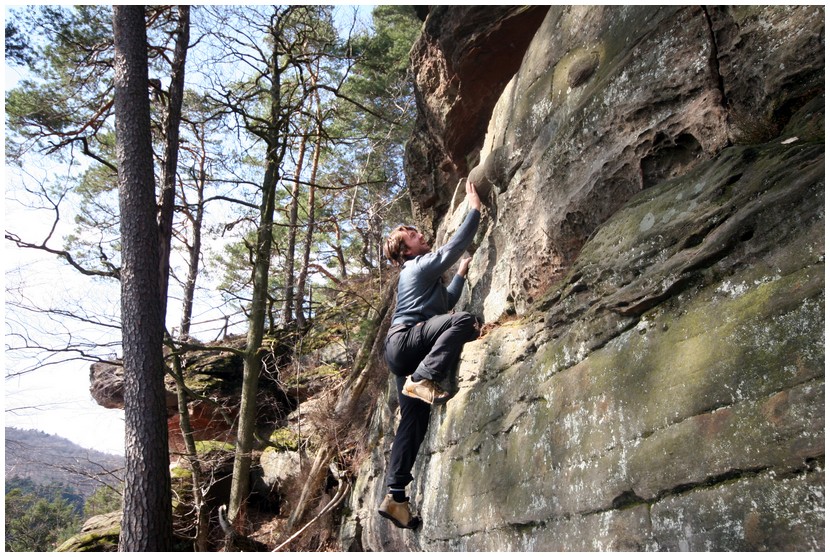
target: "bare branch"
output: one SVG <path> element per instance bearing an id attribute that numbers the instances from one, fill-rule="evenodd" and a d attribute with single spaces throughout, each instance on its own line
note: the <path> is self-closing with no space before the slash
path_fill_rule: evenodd
<path id="1" fill-rule="evenodd" d="M 65 250 L 58 250 L 46 246 L 45 242 L 39 243 L 34 243 L 25 241 L 15 234 L 5 230 L 5 239 L 14 242 L 17 247 L 28 249 L 34 249 L 43 251 L 61 257 L 74 268 L 82 274 L 88 276 L 93 276 L 113 278 L 120 280 L 120 270 L 108 262 L 103 263 L 110 268 L 106 271 L 86 268 L 76 261 L 72 254 Z"/>

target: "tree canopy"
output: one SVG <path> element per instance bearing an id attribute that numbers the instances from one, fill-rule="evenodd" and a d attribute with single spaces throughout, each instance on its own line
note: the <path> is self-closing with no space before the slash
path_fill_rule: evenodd
<path id="1" fill-rule="evenodd" d="M 283 141 L 286 153 L 278 170 L 270 295 L 278 306 L 285 300 L 286 265 L 300 260 L 312 212 L 309 283 L 318 284 L 320 298 L 304 301 L 308 313 L 324 302 L 333 277 L 359 276 L 382 266 L 379 246 L 384 221 L 408 220 L 409 209 L 402 169 L 403 149 L 413 116 L 413 102 L 407 73 L 408 51 L 420 27 L 411 8 L 379 5 L 373 12 L 371 27 L 353 21 L 345 8 L 335 16 L 331 5 L 293 12 L 284 48 L 302 37 L 302 54 L 282 52 Z M 121 263 L 116 184 L 115 143 L 112 109 L 112 43 L 109 6 L 35 6 L 10 10 L 7 38 L 7 59 L 26 66 L 26 77 L 6 94 L 7 164 L 18 168 L 9 187 L 29 207 L 49 211 L 56 230 L 38 238 L 24 230 L 6 230 L 6 238 L 21 248 L 47 250 L 88 276 L 118 279 Z M 208 7 L 193 9 L 189 62 L 180 132 L 173 240 L 172 298 L 182 299 L 188 268 L 201 264 L 196 306 L 221 308 L 191 333 L 213 335 L 224 321 L 240 327 L 251 296 L 251 248 L 264 172 L 263 103 L 271 78 L 267 64 L 269 16 L 265 7 Z M 157 184 L 161 183 L 163 145 L 162 122 L 166 110 L 176 19 L 167 8 L 150 8 L 147 13 L 152 107 Z M 315 37 L 298 35 L 303 18 L 314 20 Z M 292 197 L 296 205 L 296 222 L 289 222 Z M 295 250 L 290 254 L 287 243 L 296 229 Z M 200 235 L 198 254 L 190 254 L 195 236 Z M 314 209 L 309 206 L 309 187 L 315 186 Z M 31 173 L 32 168 L 50 168 L 46 175 Z M 309 155 L 299 156 L 304 140 Z M 309 175 L 315 164 L 314 184 Z"/>
<path id="2" fill-rule="evenodd" d="M 9 477 L 6 482 L 5 495 L 5 550 L 17 552 L 44 551 L 52 551 L 62 542 L 76 533 L 81 523 L 81 508 L 84 502 L 82 497 L 66 486 L 56 485 L 42 486 L 36 485 L 30 480 Z"/>

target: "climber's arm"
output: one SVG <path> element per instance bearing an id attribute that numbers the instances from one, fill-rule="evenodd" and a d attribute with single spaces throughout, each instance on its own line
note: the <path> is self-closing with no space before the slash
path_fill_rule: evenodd
<path id="1" fill-rule="evenodd" d="M 432 280 L 436 279 L 449 269 L 463 254 L 474 238 L 480 221 L 481 213 L 481 202 L 474 183 L 467 181 L 467 200 L 470 210 L 462 224 L 452 237 L 449 242 L 434 252 L 421 257 L 418 262 L 420 272 Z"/>

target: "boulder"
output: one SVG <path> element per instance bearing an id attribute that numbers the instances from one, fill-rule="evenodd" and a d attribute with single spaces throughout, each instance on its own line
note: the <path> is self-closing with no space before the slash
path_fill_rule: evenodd
<path id="1" fill-rule="evenodd" d="M 71 538 L 59 546 L 55 551 L 62 552 L 84 552 L 88 551 L 101 552 L 117 551 L 120 532 L 120 526 L 122 515 L 122 511 L 115 511 L 110 513 L 89 518 L 84 524 L 79 534 Z"/>
<path id="2" fill-rule="evenodd" d="M 424 522 L 418 533 L 398 530 L 375 512 L 385 492 L 384 473 L 397 420 L 394 395 L 377 402 L 369 436 L 378 442 L 359 472 L 342 530 L 343 547 L 371 550 L 477 551 L 799 551 L 824 549 L 824 7 L 550 6 L 537 26 L 516 70 L 494 103 L 465 104 L 462 97 L 474 94 L 462 74 L 440 73 L 435 68 L 493 65 L 485 51 L 471 51 L 468 65 L 457 58 L 463 50 L 433 47 L 488 36 L 487 28 L 457 36 L 472 8 L 431 9 L 413 56 L 420 116 L 409 152 L 413 206 L 440 246 L 464 217 L 463 172 L 482 185 L 486 200 L 465 293 L 458 307 L 486 316 L 488 335 L 465 346 L 458 372 L 456 397 L 434 410 L 409 493 Z M 461 141 L 454 133 L 458 105 L 486 112 L 487 131 Z M 510 21 L 504 8 L 479 8 L 476 21 L 495 30 Z M 420 63 L 427 52 L 439 59 Z"/>
<path id="3" fill-rule="evenodd" d="M 304 477 L 302 473 L 304 463 L 306 468 L 311 465 L 307 462 L 303 463 L 304 459 L 298 450 L 280 450 L 269 446 L 261 455 L 259 460 L 260 466 L 260 476 L 256 479 L 257 490 L 268 494 L 269 499 L 278 501 L 281 507 L 292 508 L 292 503 L 296 503 L 302 489 Z"/>

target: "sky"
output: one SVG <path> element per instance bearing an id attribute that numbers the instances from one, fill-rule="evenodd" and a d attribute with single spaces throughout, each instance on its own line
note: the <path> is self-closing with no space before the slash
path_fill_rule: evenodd
<path id="1" fill-rule="evenodd" d="M 54 331 L 100 343 L 118 343 L 118 338 L 111 333 L 88 329 L 76 322 L 65 323 L 30 314 L 21 314 L 8 304 L 12 300 L 24 295 L 41 307 L 70 304 L 77 307 L 92 303 L 99 310 L 112 309 L 111 314 L 117 313 L 119 292 L 118 284 L 92 283 L 53 256 L 39 251 L 18 249 L 9 240 L 3 244 L 4 284 L 3 298 L 6 340 L 3 355 L 6 373 L 5 398 L 5 426 L 23 429 L 32 429 L 63 437 L 83 447 L 113 454 L 124 454 L 124 419 L 122 410 L 103 408 L 96 403 L 89 392 L 90 361 L 74 360 L 42 366 L 31 355 L 21 358 L 17 352 L 6 350 L 13 340 L 9 335 L 18 329 L 20 321 L 42 338 Z M 8 186 L 9 182 L 35 184 L 39 175 L 63 170 L 46 168 L 38 160 L 21 174 L 5 165 L 4 196 L 4 230 L 12 231 L 31 241 L 42 239 L 47 234 L 52 221 L 51 212 L 34 212 L 25 207 L 25 200 Z M 7 92 L 23 77 L 21 70 L 4 64 L 4 83 Z M 210 320 L 216 314 L 208 300 L 194 310 L 194 321 Z M 179 305 L 172 303 L 167 323 L 178 323 Z M 360 11 L 362 20 L 367 21 L 373 5 L 361 5 Z M 61 236 L 71 231 L 67 228 L 58 230 L 53 247 L 61 246 Z M 67 207 L 63 207 L 62 219 L 71 222 L 71 215 L 66 215 Z M 13 375 L 17 370 L 36 368 L 20 375 Z M 343 15 L 351 12 L 350 6 L 342 5 Z"/>
<path id="2" fill-rule="evenodd" d="M 101 332 L 84 330 L 76 324 L 68 325 L 28 313 L 21 314 L 9 305 L 22 296 L 42 307 L 53 307 L 66 304 L 87 303 L 93 298 L 98 308 L 118 306 L 118 285 L 97 285 L 91 290 L 90 283 L 53 256 L 38 251 L 17 249 L 10 241 L 4 241 L 3 250 L 4 272 L 4 316 L 5 322 L 4 365 L 7 377 L 5 387 L 5 426 L 23 429 L 34 429 L 66 438 L 83 447 L 114 454 L 123 454 L 124 432 L 123 411 L 106 409 L 98 405 L 89 393 L 89 362 L 77 360 L 55 365 L 38 366 L 32 354 L 21 355 L 7 349 L 10 344 L 17 344 L 9 333 L 20 330 L 18 322 L 23 321 L 28 328 L 41 338 L 64 327 L 76 338 L 82 336 L 100 339 Z M 42 239 L 47 234 L 52 218 L 47 212 L 27 210 L 14 192 L 6 188 L 4 198 L 4 230 L 13 231 L 28 240 Z M 6 89 L 16 81 L 17 71 L 6 67 Z M 21 179 L 14 170 L 6 168 L 4 184 Z M 9 378 L 10 374 L 33 367 L 37 369 Z M 39 169 L 28 169 L 34 173 Z"/>
<path id="3" fill-rule="evenodd" d="M 71 361 L 61 364 L 43 367 L 6 380 L 5 413 L 5 426 L 23 429 L 33 429 L 64 437 L 84 447 L 115 454 L 123 453 L 124 428 L 122 411 L 105 409 L 93 401 L 89 391 L 89 361 Z M 51 304 L 54 298 L 77 299 L 81 293 L 87 293 L 89 286 L 83 284 L 75 273 L 59 263 L 54 257 L 49 258 L 10 247 L 9 242 L 4 242 L 5 288 L 21 288 L 37 297 L 39 303 Z M 7 374 L 23 366 L 32 367 L 32 362 L 18 361 L 15 355 L 4 350 L 4 363 Z M 93 293 L 97 301 L 109 304 L 117 301 L 117 294 L 101 287 Z M 18 230 L 11 221 L 20 219 L 6 203 L 6 229 Z M 9 320 L 17 318 L 10 315 L 10 308 L 6 305 L 6 333 L 10 331 Z M 43 322 L 42 328 L 58 328 L 56 323 Z M 27 324 L 31 325 L 36 316 L 26 315 Z M 26 232 L 35 232 L 30 226 Z"/>

